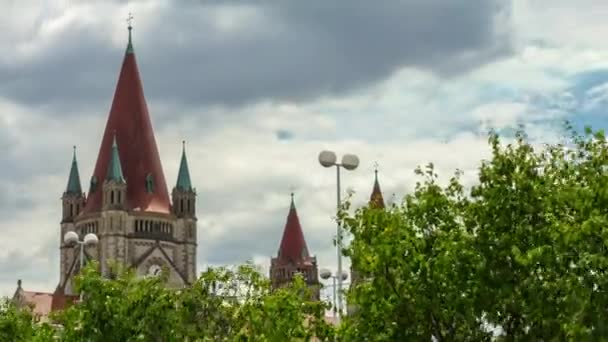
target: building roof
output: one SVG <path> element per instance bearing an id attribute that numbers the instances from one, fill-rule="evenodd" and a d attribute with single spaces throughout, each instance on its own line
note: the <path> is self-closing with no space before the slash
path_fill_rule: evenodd
<path id="1" fill-rule="evenodd" d="M 22 307 L 25 306 L 31 306 L 33 315 L 43 320 L 46 320 L 51 312 L 65 309 L 76 302 L 78 300 L 78 296 L 65 295 L 62 289 L 58 286 L 54 293 L 31 291 L 26 291 L 21 286 L 21 280 L 19 280 L 17 289 L 13 297 L 13 301 L 18 305 Z"/>
<path id="2" fill-rule="evenodd" d="M 191 182 L 186 154 L 185 147 L 185 142 L 183 142 L 183 148 L 181 160 L 178 175 L 176 186 L 177 189 L 183 191 L 192 191 L 193 189 Z"/>
<path id="3" fill-rule="evenodd" d="M 305 239 L 301 226 L 295 205 L 293 194 L 291 194 L 291 203 L 278 253 L 277 259 L 281 262 L 286 263 L 296 263 L 304 261 L 309 261 L 310 256 Z"/>
<path id="4" fill-rule="evenodd" d="M 375 178 L 372 192 L 370 196 L 369 204 L 370 206 L 376 208 L 383 209 L 385 208 L 385 204 L 382 193 L 379 183 L 378 178 L 378 171 L 377 169 L 373 172 L 375 172 Z"/>
<path id="5" fill-rule="evenodd" d="M 127 187 L 127 209 L 139 208 L 140 211 L 165 213 L 170 213 L 170 201 L 165 179 L 145 98 L 131 39 L 131 28 L 129 28 L 129 41 L 120 72 L 116 88 L 91 181 L 95 184 L 104 180 L 112 157 L 112 147 L 115 133 L 118 146 L 120 146 L 118 153 Z M 102 204 L 102 192 L 97 186 L 93 186 L 93 190 L 89 194 L 84 213 L 100 211 Z M 150 177 L 153 184 L 153 192 L 146 191 L 147 181 Z"/>
<path id="6" fill-rule="evenodd" d="M 78 195 L 82 195 L 82 190 L 79 173 L 76 156 L 76 147 L 74 146 L 73 158 L 69 175 L 69 177 L 65 193 L 68 194 Z"/>

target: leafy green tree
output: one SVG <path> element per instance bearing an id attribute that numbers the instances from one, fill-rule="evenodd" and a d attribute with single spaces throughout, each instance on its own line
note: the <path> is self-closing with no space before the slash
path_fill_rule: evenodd
<path id="1" fill-rule="evenodd" d="M 483 328 L 479 313 L 474 304 L 479 289 L 473 281 L 470 269 L 482 261 L 473 251 L 474 234 L 464 229 L 463 212 L 466 208 L 466 203 L 457 173 L 448 186 L 443 188 L 437 184 L 437 176 L 431 164 L 425 170 L 417 169 L 417 173 L 425 178 L 422 182 L 417 184 L 414 193 L 406 196 L 402 206 L 395 206 L 386 210 L 371 208 L 362 208 L 351 217 L 343 216 L 343 226 L 355 237 L 346 254 L 351 256 L 353 266 L 367 278 L 351 290 L 348 297 L 350 302 L 358 306 L 354 315 L 347 317 L 341 333 L 344 340 L 353 341 L 375 340 L 380 341 L 431 340 L 432 336 L 441 341 L 470 339 L 484 340 L 489 338 L 489 334 Z"/>
<path id="2" fill-rule="evenodd" d="M 55 316 L 56 321 L 63 326 L 60 335 L 62 341 L 112 341 L 310 341 L 314 337 L 326 340 L 333 336 L 333 328 L 323 320 L 326 304 L 310 300 L 312 295 L 302 279 L 296 279 L 292 285 L 278 290 L 271 290 L 269 281 L 250 265 L 244 265 L 235 270 L 224 268 L 208 269 L 192 286 L 178 290 L 166 288 L 166 276 L 138 278 L 129 270 L 117 269 L 113 278 L 102 277 L 97 269 L 94 263 L 85 269 L 84 274 L 77 279 L 77 288 L 85 293 L 84 301 Z"/>
<path id="3" fill-rule="evenodd" d="M 26 341 L 51 341 L 55 333 L 53 328 L 46 323 L 35 323 L 34 318 L 29 307 L 23 308 L 18 308 L 12 301 L 7 298 L 2 298 L 0 301 L 0 341 L 13 341 L 17 342 Z"/>
<path id="4" fill-rule="evenodd" d="M 493 328 L 497 339 L 510 341 L 565 340 L 590 341 L 608 340 L 608 291 L 608 253 L 608 148 L 604 134 L 587 129 L 581 136 L 568 127 L 570 137 L 563 143 L 535 147 L 521 129 L 511 144 L 503 144 L 497 134 L 490 134 L 491 158 L 480 165 L 477 183 L 465 192 L 457 174 L 446 186 L 439 186 L 432 165 L 418 173 L 424 179 L 401 205 L 385 210 L 362 208 L 351 215 L 340 213 L 344 228 L 353 235 L 353 242 L 346 250 L 356 269 L 367 276 L 367 280 L 349 291 L 348 300 L 357 307 L 356 313 L 346 320 L 340 331 L 345 340 L 428 340 L 432 337 L 441 341 L 490 339 L 489 328 Z"/>

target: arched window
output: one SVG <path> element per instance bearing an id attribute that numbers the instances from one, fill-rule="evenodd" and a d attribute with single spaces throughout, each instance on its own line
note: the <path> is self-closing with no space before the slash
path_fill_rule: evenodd
<path id="1" fill-rule="evenodd" d="M 180 199 L 180 212 L 184 213 L 183 212 L 184 208 L 184 200 L 182 199 Z"/>
<path id="2" fill-rule="evenodd" d="M 118 199 L 117 203 L 120 204 L 122 203 L 121 198 L 121 191 L 118 191 Z"/>
<path id="3" fill-rule="evenodd" d="M 110 204 L 114 204 L 114 192 L 112 189 L 110 199 Z"/>

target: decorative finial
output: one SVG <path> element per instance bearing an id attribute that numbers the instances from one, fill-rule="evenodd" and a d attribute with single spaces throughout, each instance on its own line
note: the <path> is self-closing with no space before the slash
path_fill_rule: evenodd
<path id="1" fill-rule="evenodd" d="M 20 279 L 19 278 L 17 282 L 18 288 L 21 288 L 22 286 L 22 280 Z"/>
<path id="2" fill-rule="evenodd" d="M 130 13 L 129 11 L 128 16 L 126 20 L 128 24 L 128 29 L 131 30 L 132 28 L 132 21 L 134 17 L 133 16 L 131 12 Z"/>
<path id="3" fill-rule="evenodd" d="M 128 54 L 133 53 L 132 36 L 132 23 L 133 17 L 130 11 L 126 20 L 128 24 L 128 33 L 129 31 L 128 39 L 128 43 L 126 53 Z"/>
<path id="4" fill-rule="evenodd" d="M 182 140 L 182 143 L 183 151 L 185 151 L 185 147 L 186 141 L 184 140 Z"/>
<path id="5" fill-rule="evenodd" d="M 293 186 L 290 186 L 290 190 L 291 204 L 292 208 L 294 205 L 294 198 L 295 186 L 291 185 Z"/>
<path id="6" fill-rule="evenodd" d="M 374 171 L 376 180 L 377 180 L 378 170 L 379 165 L 377 161 L 375 162 L 374 163 Z"/>

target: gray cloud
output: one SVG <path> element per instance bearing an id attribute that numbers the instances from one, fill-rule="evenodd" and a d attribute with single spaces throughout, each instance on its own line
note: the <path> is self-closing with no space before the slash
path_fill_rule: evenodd
<path id="1" fill-rule="evenodd" d="M 241 105 L 261 100 L 280 100 L 303 101 L 334 94 L 341 94 L 384 79 L 400 68 L 406 66 L 428 69 L 442 76 L 456 75 L 510 52 L 509 34 L 504 34 L 497 17 L 508 17 L 510 5 L 500 0 L 474 0 L 463 2 L 448 2 L 440 0 L 409 0 L 378 3 L 366 1 L 330 2 L 321 1 L 247 2 L 192 2 L 169 8 L 161 7 L 141 19 L 142 24 L 134 29 L 134 42 L 148 97 L 155 100 L 192 105 Z M 41 106 L 51 104 L 73 113 L 92 106 L 103 113 L 109 105 L 124 45 L 119 50 L 110 44 L 108 28 L 74 24 L 67 26 L 64 32 L 46 45 L 42 53 L 34 57 L 0 64 L 0 90 L 5 96 L 23 103 Z"/>

